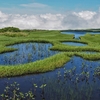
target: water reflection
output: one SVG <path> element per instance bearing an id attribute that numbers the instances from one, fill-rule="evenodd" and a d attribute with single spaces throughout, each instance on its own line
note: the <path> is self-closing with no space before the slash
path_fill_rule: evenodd
<path id="1" fill-rule="evenodd" d="M 22 44 L 17 44 L 12 46 L 8 46 L 12 48 L 17 48 L 18 50 L 13 52 L 0 54 L 0 64 L 3 65 L 9 65 L 22 64 L 35 61 L 38 60 L 43 59 L 47 57 L 51 56 L 57 53 L 57 51 L 52 51 L 48 49 L 51 47 L 52 47 L 52 45 L 48 43 L 20 43 Z"/>
<path id="2" fill-rule="evenodd" d="M 43 92 L 44 98 L 46 100 L 99 100 L 100 98 L 100 79 L 98 77 L 94 75 L 94 71 L 96 67 L 100 66 L 100 61 L 91 61 L 85 60 L 79 57 L 74 56 L 70 61 L 63 66 L 63 68 L 60 68 L 54 71 L 42 74 L 34 75 L 32 75 L 20 77 L 11 78 L 10 80 L 7 80 L 7 78 L 0 79 L 0 93 L 2 93 L 4 88 L 4 84 L 6 81 L 10 83 L 9 84 L 15 81 L 19 83 L 21 91 L 25 93 L 26 92 L 29 90 L 30 90 L 34 91 L 34 87 L 33 84 L 35 84 L 39 87 L 37 89 L 36 87 L 36 92 L 34 93 L 36 96 L 36 100 L 41 100 L 42 98 L 41 96 Z M 40 88 L 42 84 L 46 84 L 46 88 L 45 86 L 44 91 Z"/>

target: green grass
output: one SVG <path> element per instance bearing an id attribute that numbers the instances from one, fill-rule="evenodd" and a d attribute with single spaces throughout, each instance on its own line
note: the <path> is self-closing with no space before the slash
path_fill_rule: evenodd
<path id="1" fill-rule="evenodd" d="M 0 77 L 3 77 L 16 76 L 28 74 L 32 74 L 35 73 L 33 74 L 41 73 L 54 70 L 55 69 L 60 67 L 68 61 L 70 60 L 70 56 L 69 58 L 66 54 L 65 56 L 65 53 L 60 53 L 62 54 L 57 54 L 51 57 L 47 58 L 43 60 L 40 60 L 35 62 L 24 64 L 17 65 L 13 66 L 1 66 L 0 69 Z"/>
<path id="2" fill-rule="evenodd" d="M 71 59 L 71 57 L 75 55 L 78 56 L 79 56 L 85 59 L 92 60 L 96 60 L 100 59 L 100 35 L 93 35 L 87 34 L 84 36 L 82 36 L 80 40 L 77 40 L 73 39 L 74 35 L 71 35 L 61 34 L 60 31 L 56 31 L 40 30 L 36 30 L 32 31 L 25 31 L 13 33 L 13 32 L 0 33 L 0 53 L 9 52 L 16 50 L 13 48 L 7 48 L 6 46 L 20 43 L 33 42 L 42 42 L 49 43 L 53 44 L 53 47 L 49 49 L 63 51 L 62 53 L 58 54 L 55 55 L 50 57 L 43 60 L 40 60 L 38 61 L 25 64 L 10 66 L 10 65 L 8 66 L 0 65 L 0 77 L 20 76 L 22 75 L 38 73 L 41 73 L 54 70 L 55 69 L 61 67 L 67 62 Z M 81 47 L 75 46 L 71 46 L 60 43 L 63 41 L 72 41 L 79 42 L 87 44 L 87 46 Z M 84 51 L 94 51 L 99 53 L 94 54 L 90 54 L 82 53 Z"/>
<path id="3" fill-rule="evenodd" d="M 18 37 L 25 36 L 29 35 L 24 32 L 2 32 L 4 33 L 0 33 L 0 35 L 3 35 L 11 37 Z"/>

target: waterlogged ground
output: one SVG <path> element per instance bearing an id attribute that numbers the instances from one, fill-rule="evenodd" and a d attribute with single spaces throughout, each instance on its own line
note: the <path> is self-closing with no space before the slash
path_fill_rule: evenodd
<path id="1" fill-rule="evenodd" d="M 96 68 L 100 66 L 100 61 L 91 61 L 85 60 L 79 57 L 75 56 L 73 56 L 70 61 L 60 68 L 55 70 L 54 71 L 40 74 L 28 75 L 19 77 L 7 78 L 0 78 L 0 94 L 4 93 L 6 97 L 9 95 L 9 99 L 10 100 L 10 96 L 12 96 L 12 93 L 15 93 L 14 88 L 16 88 L 17 92 L 16 90 L 17 96 L 19 96 L 21 91 L 22 93 L 23 91 L 24 95 L 22 96 L 26 97 L 26 92 L 31 91 L 34 95 L 34 99 L 37 100 L 99 100 L 100 98 L 100 76 L 96 76 L 94 73 L 98 70 L 95 70 Z M 14 45 L 12 46 L 7 47 L 10 48 L 14 48 L 19 49 L 13 52 L 0 54 L 0 64 L 3 65 L 11 65 L 22 64 L 37 61 L 35 60 L 40 60 L 48 57 L 60 52 L 48 50 L 50 49 L 52 45 L 48 43 L 23 43 L 21 44 Z M 71 32 L 66 32 L 70 34 L 72 34 L 71 33 L 75 35 L 75 39 L 79 39 L 79 37 L 87 33 L 85 32 L 77 32 L 79 33 Z M 89 51 L 83 53 L 90 53 L 92 54 L 97 52 L 87 52 Z M 24 99 L 21 100 L 28 100 L 28 98 L 24 98 Z M 79 44 L 78 46 L 83 46 L 83 44 Z M 12 85 L 10 84 L 15 83 Z"/>
<path id="2" fill-rule="evenodd" d="M 23 44 L 18 44 L 11 46 L 8 47 L 10 48 L 14 48 L 19 49 L 13 52 L 0 54 L 0 65 L 9 65 L 22 64 L 37 61 L 35 60 L 40 60 L 48 57 L 53 55 L 57 53 L 57 51 L 53 51 L 49 50 L 52 46 L 51 44 L 47 43 L 21 43 Z"/>
<path id="3" fill-rule="evenodd" d="M 54 71 L 42 74 L 33 75 L 18 77 L 11 78 L 7 79 L 7 78 L 0 79 L 0 93 L 2 93 L 4 89 L 7 84 L 10 84 L 14 82 L 18 82 L 20 85 L 20 90 L 18 91 L 21 91 L 25 93 L 29 91 L 30 90 L 32 90 L 35 95 L 35 100 L 99 100 L 100 98 L 100 77 L 94 75 L 95 68 L 99 66 L 100 66 L 100 61 L 88 61 L 83 59 L 79 57 L 74 56 L 70 61 L 63 66 L 63 68 L 60 68 Z M 35 86 L 33 85 L 34 83 L 35 85 Z M 43 86 L 44 84 L 44 88 Z"/>

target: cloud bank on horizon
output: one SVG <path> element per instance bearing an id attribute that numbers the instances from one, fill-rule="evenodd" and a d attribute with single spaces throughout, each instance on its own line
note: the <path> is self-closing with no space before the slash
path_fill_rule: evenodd
<path id="1" fill-rule="evenodd" d="M 0 28 L 7 27 L 11 26 L 20 28 L 21 29 L 48 29 L 55 30 L 53 29 L 57 30 L 66 29 L 74 29 L 91 28 L 100 28 L 100 12 L 85 11 L 77 12 L 66 12 L 66 14 L 51 14 L 51 13 L 36 15 L 30 15 L 24 14 L 26 15 L 14 14 L 6 14 L 0 11 Z"/>
<path id="2" fill-rule="evenodd" d="M 33 1 L 31 0 L 24 0 L 24 1 L 28 1 L 25 3 L 24 2 L 23 4 L 23 0 L 16 0 L 18 1 L 10 0 L 9 0 L 10 4 L 4 3 L 3 4 L 0 0 L 0 4 L 4 6 L 0 7 L 0 28 L 8 27 L 10 26 L 17 27 L 21 29 L 44 29 L 55 30 L 72 29 L 78 29 L 95 28 L 100 28 L 100 11 L 89 10 L 87 9 L 78 11 L 72 10 L 67 10 L 62 13 L 60 12 L 64 10 L 63 7 L 61 11 L 60 10 L 60 9 L 55 9 L 58 7 L 59 8 L 60 8 L 60 5 L 66 7 L 65 3 L 66 4 L 69 4 L 66 6 L 70 5 L 69 8 L 73 6 L 74 8 L 74 2 L 71 0 L 66 0 L 66 3 L 62 1 L 62 2 L 59 0 L 57 0 L 59 2 L 55 2 L 56 0 L 53 1 L 47 2 L 47 0 L 43 0 L 41 1 L 44 3 L 38 3 L 34 1 L 36 1 L 40 2 L 41 0 L 32 0 L 35 2 L 29 3 L 29 1 Z M 96 5 L 94 0 L 92 0 L 92 2 L 91 4 L 91 0 L 88 0 L 88 1 L 89 5 L 88 5 L 86 6 L 86 2 L 87 0 L 81 2 L 87 7 L 88 6 L 90 5 L 91 6 Z M 76 3 L 80 3 L 80 0 L 76 0 Z M 100 0 L 97 0 L 97 5 L 99 1 Z M 6 2 L 8 1 L 6 0 L 5 0 Z M 55 6 L 56 4 L 58 6 Z M 13 6 L 14 3 L 14 8 Z M 8 5 L 7 7 L 5 6 Z M 57 7 L 55 8 L 53 7 Z M 77 7 L 77 4 L 76 5 Z M 52 5 L 54 6 L 51 6 Z M 11 13 L 12 12 L 14 13 Z M 36 13 L 38 14 L 35 14 Z"/>

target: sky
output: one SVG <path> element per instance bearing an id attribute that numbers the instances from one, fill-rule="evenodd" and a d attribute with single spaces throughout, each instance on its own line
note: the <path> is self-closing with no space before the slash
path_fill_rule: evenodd
<path id="1" fill-rule="evenodd" d="M 55 29 L 75 29 L 92 28 L 100 28 L 100 0 L 0 0 L 0 28 L 11 26 L 20 28 L 21 29 L 50 29 L 48 30 Z"/>

